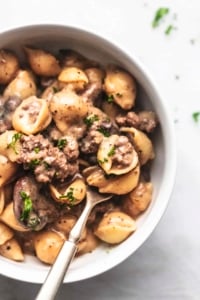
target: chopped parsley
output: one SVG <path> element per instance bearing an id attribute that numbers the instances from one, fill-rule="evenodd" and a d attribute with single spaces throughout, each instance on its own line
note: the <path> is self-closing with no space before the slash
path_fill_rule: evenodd
<path id="1" fill-rule="evenodd" d="M 62 195 L 58 198 L 63 199 L 67 198 L 70 202 L 70 204 L 74 204 L 72 203 L 77 199 L 75 198 L 73 192 L 74 194 L 74 188 L 70 187 L 68 192 L 67 193 L 67 194 Z"/>
<path id="2" fill-rule="evenodd" d="M 116 147 L 114 146 L 112 146 L 107 155 L 109 156 L 107 157 L 110 157 L 114 155 L 115 153 Z"/>
<path id="3" fill-rule="evenodd" d="M 57 87 L 53 86 L 52 89 L 54 93 L 60 92 L 59 91 L 59 89 Z"/>
<path id="4" fill-rule="evenodd" d="M 171 24 L 166 28 L 165 33 L 166 35 L 170 35 L 171 31 L 175 29 L 177 29 L 172 25 Z"/>
<path id="5" fill-rule="evenodd" d="M 50 164 L 45 161 L 43 161 L 43 165 L 45 166 L 45 169 L 49 169 L 51 167 Z"/>
<path id="6" fill-rule="evenodd" d="M 108 103 L 112 103 L 114 100 L 114 99 L 113 95 L 108 95 L 106 100 L 107 100 Z"/>
<path id="7" fill-rule="evenodd" d="M 38 159 L 32 159 L 29 164 L 29 168 L 32 169 L 33 169 L 38 165 L 39 165 L 41 161 Z"/>
<path id="8" fill-rule="evenodd" d="M 23 201 L 23 207 L 22 212 L 20 217 L 20 221 L 24 221 L 27 220 L 33 207 L 32 203 L 32 199 L 31 198 L 26 192 L 22 191 L 21 190 L 20 195 Z"/>
<path id="9" fill-rule="evenodd" d="M 104 164 L 103 163 L 108 162 L 108 160 L 109 159 L 105 158 L 102 160 L 98 160 L 99 165 L 100 164 Z"/>
<path id="10" fill-rule="evenodd" d="M 67 139 L 59 139 L 57 142 L 57 146 L 60 150 L 64 150 L 63 149 L 67 144 Z"/>
<path id="11" fill-rule="evenodd" d="M 152 22 L 152 27 L 154 28 L 159 26 L 160 24 L 160 22 L 164 17 L 165 16 L 169 13 L 169 8 L 161 7 L 163 8 L 159 8 L 156 12 L 154 18 Z"/>
<path id="12" fill-rule="evenodd" d="M 85 118 L 84 119 L 84 123 L 89 127 L 91 127 L 94 122 L 99 120 L 99 117 L 96 115 L 90 115 Z"/>
<path id="13" fill-rule="evenodd" d="M 19 139 L 23 136 L 22 135 L 21 133 L 16 133 L 12 136 L 12 140 L 11 143 L 8 144 L 8 148 L 12 148 L 14 150 L 15 154 L 18 154 L 18 151 L 16 149 L 16 144 L 18 140 L 21 140 Z"/>
<path id="14" fill-rule="evenodd" d="M 96 130 L 98 131 L 104 135 L 105 137 L 109 137 L 110 135 L 110 134 L 109 130 L 103 127 L 101 127 Z"/>
<path id="15" fill-rule="evenodd" d="M 200 120 L 200 112 L 194 112 L 192 115 L 193 119 L 196 123 Z"/>
<path id="16" fill-rule="evenodd" d="M 34 151 L 37 155 L 40 151 L 40 148 L 39 147 L 35 147 L 34 150 Z"/>

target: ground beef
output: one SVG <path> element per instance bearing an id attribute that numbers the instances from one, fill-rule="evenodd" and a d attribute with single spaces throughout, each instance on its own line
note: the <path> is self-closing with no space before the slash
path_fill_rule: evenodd
<path id="1" fill-rule="evenodd" d="M 119 138 L 115 144 L 114 153 L 112 156 L 112 160 L 113 164 L 114 164 L 120 168 L 122 168 L 130 165 L 133 159 L 133 146 L 130 142 L 126 136 L 119 136 Z"/>
<path id="2" fill-rule="evenodd" d="M 116 123 L 121 127 L 123 126 L 134 127 L 140 130 L 145 131 L 148 133 L 152 132 L 157 125 L 158 122 L 156 116 L 154 112 L 150 111 L 142 111 L 137 114 L 134 112 L 129 112 L 125 115 L 121 115 L 116 117 Z"/>
<path id="3" fill-rule="evenodd" d="M 79 146 L 77 140 L 72 136 L 67 136 L 65 137 L 67 142 L 66 141 L 66 145 L 63 149 L 63 151 L 66 156 L 68 160 L 69 161 L 71 162 L 76 160 L 79 156 Z"/>
<path id="4" fill-rule="evenodd" d="M 22 136 L 20 141 L 22 144 L 22 148 L 19 154 L 18 163 L 22 163 L 25 169 L 29 169 L 33 171 L 36 179 L 39 182 L 50 182 L 54 179 L 60 180 L 61 182 L 65 180 L 68 176 L 73 176 L 78 170 L 78 162 L 72 162 L 74 163 L 69 162 L 67 156 L 63 151 L 56 147 L 40 134 L 36 135 Z"/>

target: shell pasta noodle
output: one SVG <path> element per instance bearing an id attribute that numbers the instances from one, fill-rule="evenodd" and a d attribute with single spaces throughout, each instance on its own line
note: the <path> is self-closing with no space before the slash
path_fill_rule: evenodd
<path id="1" fill-rule="evenodd" d="M 92 210 L 83 233 L 79 241 L 77 255 L 82 255 L 92 251 L 101 243 L 113 245 L 121 243 L 137 230 L 137 220 L 148 208 L 152 200 L 153 186 L 151 179 L 151 163 L 155 156 L 153 136 L 158 123 L 156 115 L 153 111 L 143 109 L 140 104 L 140 98 L 135 77 L 119 65 L 104 65 L 100 62 L 90 60 L 72 49 L 62 49 L 54 54 L 46 50 L 24 45 L 23 50 L 26 62 L 21 62 L 14 52 L 6 49 L 0 49 L 0 255 L 12 260 L 23 261 L 26 254 L 32 255 L 45 264 L 52 264 L 82 211 L 85 201 L 87 185 L 101 193 L 113 193 L 112 199 L 98 205 Z"/>

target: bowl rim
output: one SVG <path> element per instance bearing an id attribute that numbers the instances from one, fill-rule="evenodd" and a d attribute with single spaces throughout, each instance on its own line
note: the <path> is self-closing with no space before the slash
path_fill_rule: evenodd
<path id="1" fill-rule="evenodd" d="M 135 55 L 134 53 L 130 53 L 115 41 L 110 41 L 102 36 L 91 31 L 74 26 L 59 24 L 35 24 L 31 25 L 26 25 L 18 27 L 5 29 L 0 33 L 0 37 L 8 34 L 22 32 L 20 31 L 28 30 L 61 29 L 83 34 L 88 35 L 92 38 L 97 39 L 114 51 L 120 54 L 133 64 L 139 76 L 144 79 L 143 85 L 146 91 L 151 93 L 159 104 L 159 108 L 161 109 L 165 124 L 163 128 L 164 135 L 165 149 L 168 159 L 165 165 L 164 174 L 160 190 L 162 190 L 162 195 L 158 195 L 157 198 L 162 197 L 162 201 L 158 201 L 159 206 L 155 204 L 155 209 L 151 211 L 151 213 L 140 230 L 135 232 L 134 234 L 137 246 L 127 248 L 123 255 L 121 253 L 119 244 L 118 250 L 113 257 L 109 259 L 109 264 L 101 264 L 97 270 L 90 269 L 89 272 L 81 273 L 77 278 L 73 273 L 69 272 L 64 279 L 64 283 L 76 282 L 90 278 L 101 274 L 120 264 L 137 250 L 147 239 L 151 234 L 159 222 L 165 211 L 169 202 L 170 196 L 172 192 L 175 181 L 176 169 L 176 148 L 174 127 L 171 119 L 168 107 L 160 93 L 157 85 L 147 69 Z M 37 275 L 37 270 L 30 271 L 29 268 L 23 269 L 23 272 L 16 272 L 20 267 L 19 263 L 11 262 L 6 259 L 1 261 L 1 275 L 18 280 L 31 283 L 43 283 L 43 277 Z M 31 271 L 33 276 L 30 276 Z M 165 141 L 171 141 L 168 143 Z"/>

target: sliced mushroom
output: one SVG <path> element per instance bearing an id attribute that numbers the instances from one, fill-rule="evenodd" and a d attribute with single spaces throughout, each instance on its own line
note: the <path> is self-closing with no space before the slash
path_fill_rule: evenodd
<path id="1" fill-rule="evenodd" d="M 69 185 L 66 186 L 68 187 L 55 187 L 53 184 L 49 185 L 51 195 L 55 201 L 62 203 L 66 203 L 70 205 L 76 205 L 82 201 L 85 197 L 86 193 L 86 186 L 83 180 L 81 179 L 76 179 Z"/>
<path id="2" fill-rule="evenodd" d="M 140 168 L 138 164 L 134 169 L 127 173 L 122 175 L 108 175 L 106 176 L 104 172 L 100 167 L 96 166 L 90 167 L 84 170 L 83 173 L 87 183 L 92 186 L 98 187 L 100 193 L 112 193 L 117 195 L 121 195 L 129 193 L 131 191 L 137 186 L 139 178 L 140 172 Z"/>
<path id="3" fill-rule="evenodd" d="M 106 71 L 106 76 L 104 80 L 104 89 L 108 96 L 112 97 L 113 101 L 119 105 L 122 109 L 127 110 L 131 109 L 134 106 L 136 97 L 136 83 L 134 78 L 127 72 L 114 66 L 110 66 Z"/>
<path id="4" fill-rule="evenodd" d="M 44 100 L 33 96 L 26 99 L 18 106 L 13 115 L 13 119 L 12 123 L 15 130 L 22 132 L 26 134 L 34 134 L 39 132 L 45 129 L 50 123 L 52 119 L 52 116 L 49 110 L 47 102 Z"/>
<path id="5" fill-rule="evenodd" d="M 17 72 L 19 68 L 19 63 L 18 59 L 15 54 L 10 51 L 3 49 L 1 49 L 0 52 L 0 84 L 7 84 L 13 79 Z"/>
<path id="6" fill-rule="evenodd" d="M 121 132 L 125 132 L 130 134 L 129 135 L 132 140 L 136 150 L 138 153 L 141 166 L 142 165 L 146 164 L 147 161 L 154 159 L 155 155 L 154 148 L 152 142 L 148 136 L 143 132 L 133 127 L 122 127 L 121 130 Z"/>
<path id="7" fill-rule="evenodd" d="M 121 242 L 125 240 L 130 234 L 136 230 L 136 222 L 128 215 L 122 212 L 118 211 L 113 211 L 115 212 L 109 212 L 104 215 L 97 228 L 95 231 L 95 235 L 102 240 L 110 244 L 116 244 Z"/>
<path id="8" fill-rule="evenodd" d="M 51 222 L 58 217 L 58 213 L 54 205 L 49 201 L 45 199 L 44 195 L 42 195 L 39 189 L 39 186 L 33 178 L 26 176 L 21 178 L 17 181 L 15 185 L 13 194 L 14 200 L 14 212 L 17 219 L 24 227 L 37 231 L 42 229 L 46 224 Z"/>
<path id="9" fill-rule="evenodd" d="M 22 100 L 27 98 L 33 95 L 36 95 L 37 91 L 36 85 L 34 79 L 34 78 L 31 72 L 25 70 L 22 70 L 18 71 L 17 75 L 9 84 L 5 89 L 3 95 L 6 97 L 17 96 Z"/>
<path id="10" fill-rule="evenodd" d="M 60 72 L 60 68 L 58 60 L 50 53 L 46 51 L 39 49 L 35 49 L 27 47 L 24 47 L 25 52 L 28 58 L 28 61 L 34 73 L 40 76 L 49 77 L 57 76 Z"/>
<path id="11" fill-rule="evenodd" d="M 100 165 L 104 170 L 107 174 L 112 174 L 119 175 L 127 173 L 131 170 L 135 168 L 138 163 L 138 157 L 137 153 L 132 145 L 128 140 L 127 136 L 111 135 L 110 137 L 106 138 L 104 138 L 99 147 L 97 154 L 97 158 Z"/>

